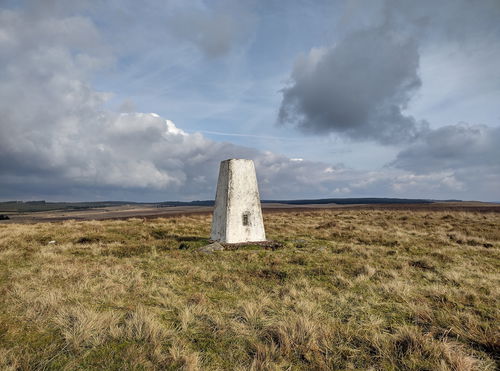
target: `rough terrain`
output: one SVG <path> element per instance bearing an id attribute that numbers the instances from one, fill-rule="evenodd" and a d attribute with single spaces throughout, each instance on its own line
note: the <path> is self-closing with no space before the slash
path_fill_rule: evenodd
<path id="1" fill-rule="evenodd" d="M 279 243 L 272 248 L 258 245 L 242 245 L 220 251 L 199 251 L 208 241 L 211 215 L 204 214 L 148 219 L 140 218 L 92 221 L 70 221 L 30 224 L 0 224 L 0 369 L 192 369 L 215 370 L 336 369 L 495 370 L 499 361 L 500 213 L 492 212 L 334 208 L 321 210 L 274 211 L 264 213 L 267 237 Z"/>

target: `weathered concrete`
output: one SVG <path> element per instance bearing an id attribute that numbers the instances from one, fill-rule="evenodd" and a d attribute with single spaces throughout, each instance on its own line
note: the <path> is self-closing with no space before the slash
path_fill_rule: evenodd
<path id="1" fill-rule="evenodd" d="M 221 162 L 220 167 L 212 225 L 211 239 L 217 241 L 228 243 L 257 242 L 266 240 L 258 188 L 254 164 L 252 160 L 240 159 L 230 159 Z"/>

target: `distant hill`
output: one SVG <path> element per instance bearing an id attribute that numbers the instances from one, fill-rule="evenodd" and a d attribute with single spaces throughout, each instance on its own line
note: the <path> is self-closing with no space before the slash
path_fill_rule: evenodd
<path id="1" fill-rule="evenodd" d="M 327 199 L 315 199 L 307 200 L 309 199 L 297 200 L 287 200 L 283 201 L 269 200 L 263 201 L 266 203 L 279 203 L 295 205 L 314 204 L 331 204 L 331 203 L 344 205 L 349 204 L 414 204 L 431 203 L 436 201 L 425 199 L 412 199 L 390 198 L 329 198 Z"/>
<path id="2" fill-rule="evenodd" d="M 41 200 L 39 201 L 12 201 L 0 202 L 0 212 L 31 212 L 46 211 L 65 210 L 70 211 L 126 205 L 155 205 L 159 207 L 194 206 L 214 206 L 214 200 L 176 201 L 169 201 L 144 203 L 138 202 L 116 201 L 88 202 L 49 202 Z M 463 202 L 460 200 L 441 200 L 419 199 L 389 198 L 326 198 L 324 199 L 279 200 L 262 200 L 262 203 L 276 203 L 294 205 L 310 205 L 333 204 L 347 205 L 354 204 L 427 204 L 437 202 Z"/>
<path id="3" fill-rule="evenodd" d="M 100 202 L 47 202 L 42 200 L 40 201 L 12 201 L 0 202 L 0 212 L 34 212 L 45 211 L 66 210 L 70 211 L 75 210 L 80 210 L 124 205 L 129 204 L 134 204 L 134 202 L 108 201 Z"/>
<path id="4" fill-rule="evenodd" d="M 437 202 L 463 202 L 460 200 L 441 200 L 419 199 L 389 198 L 328 198 L 324 199 L 312 199 L 290 200 L 262 200 L 261 203 L 276 203 L 294 205 L 305 205 L 336 204 L 346 205 L 351 204 L 427 204 Z M 196 201 L 185 202 L 179 201 L 169 201 L 161 202 L 157 204 L 160 207 L 185 206 L 214 206 L 214 200 L 198 200 Z"/>

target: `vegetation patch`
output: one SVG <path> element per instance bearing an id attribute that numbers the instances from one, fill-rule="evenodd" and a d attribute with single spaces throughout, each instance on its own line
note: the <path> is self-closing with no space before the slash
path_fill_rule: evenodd
<path id="1" fill-rule="evenodd" d="M 271 242 L 231 245 L 216 253 L 200 253 L 199 248 L 209 243 L 211 217 L 204 215 L 180 216 L 176 218 L 65 222 L 26 225 L 8 224 L 0 227 L 0 370 L 54 369 L 94 369 L 279 370 L 383 369 L 388 370 L 496 370 L 500 352 L 500 213 L 387 210 L 326 210 L 264 214 L 266 233 Z"/>

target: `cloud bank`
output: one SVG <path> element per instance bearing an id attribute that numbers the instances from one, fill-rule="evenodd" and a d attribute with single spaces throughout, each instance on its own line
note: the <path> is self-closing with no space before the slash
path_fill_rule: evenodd
<path id="1" fill-rule="evenodd" d="M 500 36 L 500 4 L 494 0 L 481 1 L 473 6 L 467 1 L 440 2 L 422 1 L 416 3 L 387 0 L 373 2 L 379 6 L 367 17 L 367 8 L 350 4 L 348 12 L 352 23 L 344 19 L 342 23 L 348 24 L 342 32 L 343 36 L 333 45 L 312 49 L 308 53 L 297 58 L 288 83 L 281 91 L 282 97 L 278 118 L 279 123 L 292 125 L 306 133 L 313 134 L 333 133 L 355 140 L 369 140 L 384 144 L 403 144 L 410 143 L 427 134 L 430 125 L 425 120 L 414 118 L 406 112 L 409 104 L 422 85 L 419 72 L 422 50 L 454 46 L 459 51 L 465 53 L 478 53 L 477 46 L 490 48 L 490 55 L 498 55 L 500 50 L 499 40 Z M 489 76 L 486 72 L 483 77 L 499 81 L 498 69 L 494 67 Z M 364 26 L 352 28 L 351 23 Z"/>
<path id="2" fill-rule="evenodd" d="M 426 124 L 417 122 L 414 118 L 403 113 L 413 93 L 421 84 L 418 74 L 419 57 L 416 43 L 411 39 L 401 40 L 385 25 L 379 28 L 358 31 L 349 35 L 332 48 L 312 49 L 309 54 L 298 59 L 292 72 L 291 85 L 282 89 L 283 97 L 279 113 L 279 122 L 284 123 L 291 123 L 305 132 L 319 134 L 334 132 L 355 139 L 372 139 L 384 144 L 390 144 L 413 140 L 426 128 Z"/>
<path id="3" fill-rule="evenodd" d="M 345 35 L 334 45 L 311 49 L 309 53 L 297 58 L 288 83 L 281 91 L 282 97 L 278 118 L 278 123 L 291 125 L 305 133 L 316 135 L 333 134 L 355 141 L 371 141 L 384 145 L 392 145 L 400 149 L 396 159 L 387 164 L 386 169 L 400 169 L 409 173 L 394 180 L 392 189 L 401 191 L 432 179 L 435 187 L 428 187 L 429 192 L 433 193 L 445 185 L 452 194 L 466 193 L 470 196 L 481 198 L 480 191 L 499 199 L 500 175 L 499 128 L 482 124 L 457 123 L 435 128 L 424 119 L 416 118 L 407 113 L 408 107 L 422 85 L 419 69 L 422 50 L 435 50 L 444 46 L 456 49 L 458 54 L 477 53 L 481 55 L 500 56 L 500 25 L 497 21 L 500 14 L 500 4 L 490 0 L 472 5 L 466 1 L 436 3 L 428 1 L 413 3 L 388 0 L 379 2 L 379 12 L 361 27 L 345 30 Z M 465 71 L 470 70 L 487 82 L 471 82 L 470 87 L 493 90 L 491 81 L 500 82 L 498 69 L 485 62 L 482 66 L 469 66 Z M 351 18 L 366 16 L 365 9 L 349 9 Z M 480 75 L 476 72 L 482 68 L 491 68 Z"/>
<path id="4" fill-rule="evenodd" d="M 292 83 L 283 90 L 282 118 L 311 133 L 336 132 L 355 140 L 373 140 L 385 144 L 407 143 L 389 167 L 373 171 L 358 171 L 339 164 L 290 158 L 276 153 L 208 139 L 200 133 L 187 133 L 171 121 L 152 113 L 136 112 L 133 101 L 126 101 L 117 113 L 107 107 L 111 93 L 96 90 L 91 82 L 96 72 L 114 66 L 116 56 L 93 19 L 60 5 L 56 11 L 38 11 L 36 7 L 27 9 L 0 9 L 0 189 L 0 199 L 98 200 L 102 199 L 143 201 L 209 199 L 214 197 L 218 167 L 221 160 L 238 157 L 254 159 L 263 197 L 270 199 L 372 196 L 459 198 L 463 195 L 478 199 L 485 194 L 500 198 L 498 173 L 498 130 L 484 125 L 459 125 L 433 129 L 405 113 L 405 108 L 421 83 L 418 73 L 419 59 L 418 44 L 409 36 L 400 37 L 384 25 L 375 25 L 376 33 L 357 29 L 333 46 L 316 49 L 298 59 L 293 72 Z M 198 36 L 219 21 L 212 13 L 198 10 L 185 16 L 200 19 L 192 24 L 195 30 L 179 30 L 178 39 L 192 43 L 210 58 L 223 56 L 238 38 L 219 38 L 217 31 L 203 39 Z"/>

